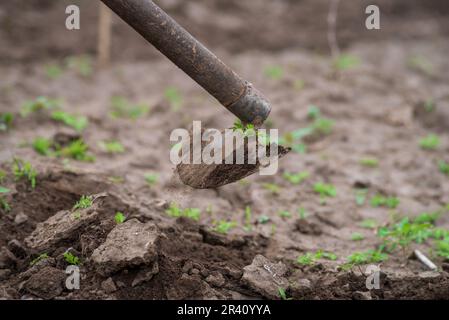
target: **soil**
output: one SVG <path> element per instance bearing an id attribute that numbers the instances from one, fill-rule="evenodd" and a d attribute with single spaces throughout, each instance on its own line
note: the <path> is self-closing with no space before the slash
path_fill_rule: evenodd
<path id="1" fill-rule="evenodd" d="M 397 252 L 380 264 L 382 284 L 381 289 L 368 291 L 363 267 L 344 272 L 338 268 L 351 253 L 375 248 L 380 242 L 373 230 L 362 229 L 359 222 L 373 218 L 382 226 L 390 221 L 392 213 L 390 209 L 356 205 L 353 188 L 367 188 L 369 197 L 379 193 L 400 198 L 397 214 L 413 217 L 423 212 L 432 212 L 449 203 L 449 178 L 438 171 L 437 160 L 449 161 L 449 120 L 448 5 L 443 1 L 376 1 L 384 11 L 382 31 L 367 31 L 362 26 L 366 1 L 344 2 L 339 17 L 339 41 L 344 52 L 360 58 L 360 65 L 348 70 L 336 72 L 327 46 L 327 1 L 210 0 L 194 1 L 167 0 L 158 2 L 240 74 L 251 82 L 272 101 L 271 127 L 280 128 L 281 134 L 309 126 L 308 106 L 317 105 L 325 117 L 336 121 L 332 134 L 307 140 L 307 154 L 291 152 L 281 160 L 279 173 L 274 176 L 253 175 L 242 181 L 215 189 L 195 190 L 180 183 L 169 160 L 170 132 L 176 128 L 189 128 L 193 120 L 201 120 L 206 127 L 223 129 L 232 126 L 234 117 L 118 19 L 114 19 L 113 64 L 107 69 L 95 69 L 91 77 L 83 77 L 73 70 L 66 70 L 55 80 L 45 74 L 45 66 L 71 55 L 95 53 L 97 8 L 93 1 L 24 1 L 0 4 L 0 74 L 0 112 L 12 112 L 16 115 L 13 127 L 7 132 L 0 132 L 0 167 L 8 173 L 1 185 L 12 190 L 6 197 L 11 206 L 11 211 L 0 210 L 0 299 L 252 299 L 277 298 L 272 290 L 281 283 L 293 299 L 449 299 L 449 277 L 447 262 L 431 254 L 431 243 L 414 245 L 405 253 Z M 88 116 L 90 126 L 81 134 L 96 158 L 94 164 L 40 156 L 28 145 L 37 137 L 56 137 L 63 142 L 73 139 L 74 134 L 63 125 L 53 121 L 45 111 L 23 118 L 19 115 L 22 104 L 39 96 L 62 98 L 65 111 Z M 119 261 L 120 269 L 110 274 L 100 273 L 92 255 L 103 243 L 121 244 L 110 239 L 118 227 L 114 219 L 116 212 L 123 212 L 129 224 L 151 233 L 154 252 L 150 259 L 145 255 L 134 261 Z M 111 96 L 122 96 L 134 103 L 144 102 L 152 107 L 148 115 L 135 120 L 110 118 Z M 81 290 L 70 291 L 64 285 L 67 263 L 62 255 L 68 250 L 81 259 Z M 29 160 L 38 171 L 36 189 L 24 180 L 16 181 L 10 170 L 13 157 Z M 82 23 L 80 32 L 70 32 L 64 29 L 64 9 L 68 2 L 81 4 Z M 297 265 L 296 257 L 322 249 L 338 255 L 337 261 L 323 261 L 308 267 Z M 200 221 L 170 217 L 165 211 L 173 201 L 183 208 L 200 208 Z M 72 209 L 82 195 L 101 195 L 90 212 L 80 212 L 81 220 L 74 219 Z M 30 236 L 41 236 L 39 227 L 58 219 L 63 221 L 45 244 L 33 246 Z M 315 182 L 333 183 L 338 195 L 323 203 L 313 191 Z M 431 273 L 418 261 L 408 258 L 415 247 L 425 252 L 440 268 Z M 432 152 L 419 149 L 418 140 L 430 133 L 439 134 L 441 146 Z M 183 98 L 180 110 L 176 112 L 164 96 L 165 89 L 171 86 L 178 88 Z M 119 140 L 127 152 L 113 155 L 104 152 L 97 143 L 103 140 Z M 311 177 L 300 185 L 293 185 L 282 178 L 283 172 L 309 171 Z M 212 231 L 213 222 L 219 220 L 235 221 L 238 225 L 225 235 Z M 281 66 L 285 73 L 280 80 L 269 79 L 263 71 L 270 66 Z M 358 161 L 367 156 L 379 158 L 379 168 L 365 168 Z M 420 68 L 408 63 L 413 56 L 425 57 L 432 67 Z M 251 228 L 244 228 L 246 206 L 252 207 Z M 143 177 L 147 173 L 158 173 L 158 182 L 150 186 Z M 449 218 L 446 212 L 437 222 L 437 227 L 449 229 Z M 273 193 L 264 187 L 267 183 L 280 185 L 280 192 Z M 425 112 L 426 102 L 431 100 L 436 105 L 435 112 Z M 364 234 L 363 241 L 350 241 L 354 232 Z M 303 220 L 295 213 L 302 207 L 309 215 Z M 32 261 L 45 252 L 49 257 L 31 265 Z M 278 279 L 268 270 L 283 270 Z M 293 213 L 290 218 L 278 215 L 285 210 Z M 263 216 L 269 217 L 269 223 L 259 223 Z M 134 253 L 138 255 L 141 244 L 137 242 Z"/>

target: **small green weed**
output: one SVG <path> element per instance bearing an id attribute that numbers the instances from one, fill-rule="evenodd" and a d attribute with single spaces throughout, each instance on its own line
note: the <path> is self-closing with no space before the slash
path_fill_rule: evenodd
<path id="1" fill-rule="evenodd" d="M 302 183 L 304 181 L 310 176 L 309 172 L 303 171 L 304 172 L 299 172 L 294 174 L 289 172 L 285 172 L 283 175 L 284 179 L 288 181 L 292 184 L 294 185 L 298 185 Z"/>
<path id="2" fill-rule="evenodd" d="M 60 100 L 55 99 L 51 99 L 49 98 L 44 96 L 40 96 L 34 100 L 27 101 L 22 105 L 21 112 L 21 116 L 24 117 L 28 116 L 29 114 L 34 113 L 39 111 L 48 110 L 54 109 L 60 107 L 60 103 L 61 104 Z"/>
<path id="3" fill-rule="evenodd" d="M 283 78 L 284 74 L 284 69 L 280 66 L 267 66 L 264 71 L 264 75 L 268 78 L 272 80 L 279 80 Z"/>
<path id="4" fill-rule="evenodd" d="M 51 116 L 52 119 L 56 121 L 61 122 L 70 127 L 74 129 L 78 132 L 81 132 L 85 130 L 88 125 L 89 122 L 86 116 L 78 116 L 70 114 L 64 111 L 54 111 Z"/>
<path id="5" fill-rule="evenodd" d="M 27 179 L 30 183 L 33 190 L 36 186 L 37 175 L 37 171 L 33 168 L 30 162 L 27 162 L 21 159 L 15 158 L 13 162 L 12 170 L 16 180 L 25 179 Z"/>
<path id="6" fill-rule="evenodd" d="M 199 222 L 201 213 L 200 209 L 196 208 L 190 208 L 182 209 L 175 203 L 171 203 L 169 208 L 165 211 L 170 217 L 178 218 L 181 217 L 185 217 Z"/>
<path id="7" fill-rule="evenodd" d="M 12 113 L 8 112 L 4 113 L 0 113 L 0 132 L 9 130 L 12 126 L 14 120 L 14 116 Z"/>
<path id="8" fill-rule="evenodd" d="M 379 160 L 375 158 L 371 157 L 366 157 L 361 159 L 360 158 L 359 164 L 360 162 L 360 165 L 370 168 L 377 168 L 379 165 Z"/>
<path id="9" fill-rule="evenodd" d="M 72 210 L 85 209 L 90 208 L 93 204 L 93 196 L 87 196 L 83 195 L 80 199 L 74 206 Z"/>
<path id="10" fill-rule="evenodd" d="M 139 118 L 143 117 L 147 115 L 150 109 L 149 105 L 143 104 L 133 104 L 128 101 L 125 97 L 119 96 L 115 96 L 111 98 L 111 109 L 110 116 L 115 119 L 120 118 L 130 119 L 135 120 Z"/>
<path id="11" fill-rule="evenodd" d="M 77 266 L 80 265 L 81 262 L 79 258 L 71 253 L 72 252 L 65 252 L 63 255 L 63 256 L 65 260 L 69 265 L 73 265 Z"/>
<path id="12" fill-rule="evenodd" d="M 114 154 L 123 153 L 125 152 L 125 148 L 120 142 L 115 140 L 110 140 L 112 141 L 100 141 L 98 144 L 102 151 L 106 152 L 110 154 Z"/>
<path id="13" fill-rule="evenodd" d="M 120 224 L 124 223 L 126 219 L 125 215 L 121 212 L 117 212 L 114 217 L 114 219 L 116 223 L 116 224 Z"/>
<path id="14" fill-rule="evenodd" d="M 433 134 L 429 134 L 429 135 L 419 140 L 419 146 L 424 150 L 437 150 L 440 145 L 440 139 L 437 135 Z"/>
<path id="15" fill-rule="evenodd" d="M 373 196 L 371 199 L 371 206 L 375 208 L 382 207 L 386 207 L 391 209 L 395 209 L 400 204 L 400 200 L 396 197 L 387 197 L 378 194 L 378 195 Z"/>
<path id="16" fill-rule="evenodd" d="M 233 221 L 219 220 L 221 221 L 215 221 L 214 223 L 214 227 L 211 229 L 214 231 L 222 234 L 226 234 L 233 228 L 237 226 L 237 223 Z"/>
<path id="17" fill-rule="evenodd" d="M 34 266 L 35 265 L 39 262 L 45 260 L 49 258 L 49 255 L 47 253 L 43 253 L 41 254 L 30 262 L 30 266 Z"/>

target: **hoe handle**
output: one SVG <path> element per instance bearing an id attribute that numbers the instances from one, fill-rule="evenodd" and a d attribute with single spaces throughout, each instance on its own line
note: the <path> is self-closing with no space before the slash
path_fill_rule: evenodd
<path id="1" fill-rule="evenodd" d="M 254 88 L 250 83 L 244 80 L 228 67 L 203 45 L 160 8 L 152 0 L 100 0 L 132 27 L 149 42 L 213 96 L 225 107 L 239 118 L 244 123 L 262 124 L 268 116 L 271 110 L 270 104 L 259 91 Z"/>

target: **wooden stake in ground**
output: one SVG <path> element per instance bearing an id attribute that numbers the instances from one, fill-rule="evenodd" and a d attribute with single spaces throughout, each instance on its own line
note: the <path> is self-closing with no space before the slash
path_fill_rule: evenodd
<path id="1" fill-rule="evenodd" d="M 112 11 L 100 1 L 99 6 L 99 14 L 98 31 L 97 54 L 98 54 L 97 59 L 98 66 L 101 68 L 104 68 L 108 66 L 110 62 L 111 50 L 111 41 Z"/>

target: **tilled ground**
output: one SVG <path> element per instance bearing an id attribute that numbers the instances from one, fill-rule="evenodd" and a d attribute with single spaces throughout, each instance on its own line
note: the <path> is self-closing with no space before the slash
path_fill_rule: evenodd
<path id="1" fill-rule="evenodd" d="M 310 126 L 307 114 L 309 105 L 318 105 L 323 116 L 336 122 L 332 134 L 306 139 L 306 154 L 291 153 L 281 160 L 279 174 L 269 177 L 253 176 L 242 182 L 214 190 L 193 190 L 179 183 L 169 160 L 170 133 L 174 128 L 189 127 L 193 120 L 202 120 L 204 126 L 216 128 L 230 127 L 235 119 L 182 73 L 164 59 L 156 59 L 145 62 L 123 62 L 85 78 L 67 70 L 56 80 L 48 79 L 40 62 L 2 67 L 0 112 L 13 111 L 17 116 L 9 132 L 0 133 L 0 163 L 7 175 L 1 185 L 12 190 L 6 197 L 12 208 L 10 212 L 0 211 L 0 297 L 18 299 L 36 298 L 51 299 L 212 299 L 279 298 L 279 287 L 296 299 L 337 299 L 449 298 L 448 268 L 443 259 L 431 253 L 432 241 L 395 251 L 381 264 L 381 289 L 368 292 L 364 266 L 344 271 L 339 268 L 350 254 L 376 248 L 381 241 L 374 230 L 362 228 L 360 222 L 373 218 L 378 226 L 386 225 L 395 216 L 415 217 L 424 212 L 434 212 L 449 203 L 449 178 L 438 170 L 438 160 L 449 162 L 449 112 L 447 40 L 436 37 L 432 40 L 361 42 L 347 51 L 361 60 L 360 66 L 336 72 L 328 58 L 301 50 L 289 49 L 279 52 L 246 52 L 234 55 L 224 52 L 218 53 L 246 78 L 254 82 L 272 101 L 271 125 L 283 134 Z M 39 96 L 63 98 L 65 111 L 88 116 L 90 124 L 82 135 L 96 159 L 94 164 L 40 156 L 29 145 L 37 137 L 70 137 L 74 132 L 52 120 L 46 111 L 34 113 L 25 118 L 19 116 L 21 103 Z M 135 120 L 110 118 L 111 99 L 113 95 L 123 96 L 133 103 L 144 102 L 152 108 L 147 115 Z M 25 181 L 16 181 L 10 170 L 13 156 L 30 161 L 39 173 L 35 190 Z M 70 291 L 64 286 L 67 263 L 62 255 L 68 251 L 81 258 L 81 290 Z M 201 214 L 199 222 L 184 218 L 173 219 L 165 212 L 173 201 L 183 208 L 200 208 Z M 311 266 L 302 266 L 295 262 L 298 256 L 318 250 L 336 253 L 336 261 L 319 260 Z M 377 194 L 396 196 L 401 202 L 395 210 L 371 207 L 368 199 Z M 333 183 L 338 195 L 323 202 L 313 189 L 316 182 Z M 417 247 L 439 266 L 438 271 L 430 272 L 419 262 L 408 257 Z M 437 150 L 428 151 L 420 149 L 418 140 L 431 133 L 439 134 L 442 142 Z M 104 152 L 97 143 L 104 140 L 118 140 L 124 145 L 126 152 L 113 155 Z M 169 85 L 178 88 L 183 98 L 177 112 L 163 95 Z M 284 172 L 309 171 L 309 179 L 295 186 L 282 177 Z M 92 207 L 75 212 L 72 208 L 82 195 L 99 195 Z M 213 231 L 213 222 L 224 219 L 238 224 L 225 235 Z M 269 78 L 263 71 L 272 66 L 280 66 L 284 74 L 278 79 Z M 359 163 L 364 156 L 380 159 L 378 168 L 366 168 Z M 354 193 L 356 188 L 368 190 L 366 204 L 357 205 Z M 436 227 L 449 229 L 448 213 L 444 212 L 436 222 Z M 144 177 L 148 172 L 160 175 L 157 183 L 149 186 Z M 113 217 L 119 211 L 125 214 L 127 222 L 117 225 Z M 425 64 L 408 63 L 413 56 L 425 57 Z M 44 252 L 49 257 L 36 263 L 30 263 Z M 363 234 L 363 240 L 351 241 L 353 233 Z M 433 112 L 425 111 L 430 100 L 436 107 Z M 308 214 L 305 218 L 297 214 L 300 207 Z M 245 209 L 249 205 L 252 217 L 245 217 Z"/>

